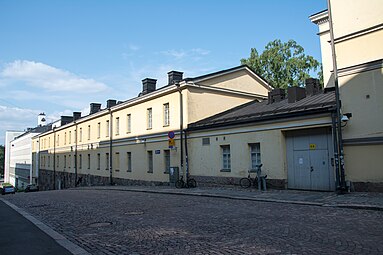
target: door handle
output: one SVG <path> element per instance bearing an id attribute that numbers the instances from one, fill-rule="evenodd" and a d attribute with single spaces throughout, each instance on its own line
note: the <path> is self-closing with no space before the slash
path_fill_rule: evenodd
<path id="1" fill-rule="evenodd" d="M 310 172 L 313 172 L 314 170 L 313 166 L 310 167 Z"/>

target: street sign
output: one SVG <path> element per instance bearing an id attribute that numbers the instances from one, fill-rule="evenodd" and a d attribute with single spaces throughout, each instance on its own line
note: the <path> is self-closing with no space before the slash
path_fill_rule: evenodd
<path id="1" fill-rule="evenodd" d="M 173 148 L 175 145 L 175 140 L 172 138 L 171 137 L 168 141 L 169 148 Z"/>
<path id="2" fill-rule="evenodd" d="M 171 140 L 172 139 L 176 136 L 175 135 L 174 131 L 170 131 L 169 133 L 168 131 L 168 136 Z"/>

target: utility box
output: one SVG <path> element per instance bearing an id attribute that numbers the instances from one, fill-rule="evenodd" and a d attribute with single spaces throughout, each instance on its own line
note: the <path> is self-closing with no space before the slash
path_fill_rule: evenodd
<path id="1" fill-rule="evenodd" d="M 179 167 L 170 167 L 169 172 L 169 180 L 170 186 L 175 186 L 176 181 L 179 179 Z"/>

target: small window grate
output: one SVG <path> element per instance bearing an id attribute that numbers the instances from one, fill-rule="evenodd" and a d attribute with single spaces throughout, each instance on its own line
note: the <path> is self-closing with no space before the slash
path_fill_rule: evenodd
<path id="1" fill-rule="evenodd" d="M 210 138 L 202 138 L 202 145 L 210 145 Z"/>

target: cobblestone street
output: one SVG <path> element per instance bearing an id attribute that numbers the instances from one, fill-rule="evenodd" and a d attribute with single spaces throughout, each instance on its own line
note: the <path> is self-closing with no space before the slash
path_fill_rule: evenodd
<path id="1" fill-rule="evenodd" d="M 93 254 L 383 254 L 383 211 L 361 210 L 288 204 L 269 203 L 218 198 L 132 192 L 127 191 L 99 190 L 69 190 L 29 193 L 21 193 L 2 197 L 25 210 L 70 240 Z"/>

